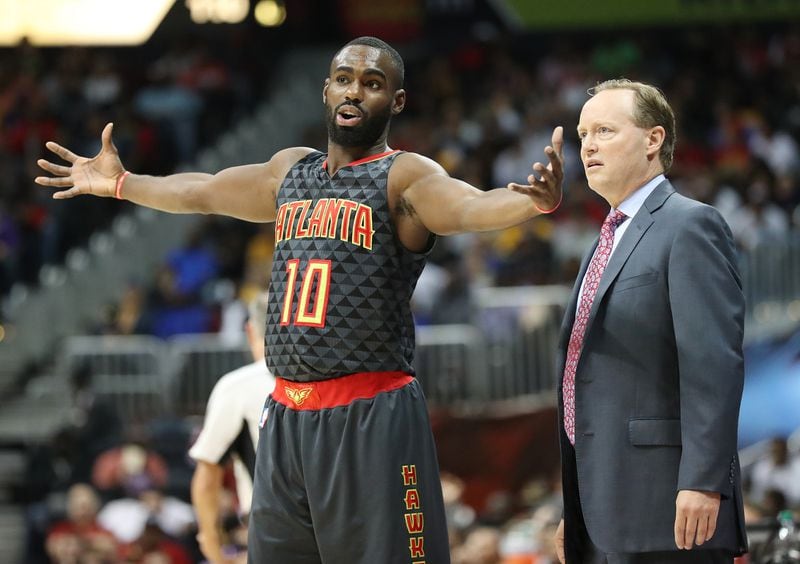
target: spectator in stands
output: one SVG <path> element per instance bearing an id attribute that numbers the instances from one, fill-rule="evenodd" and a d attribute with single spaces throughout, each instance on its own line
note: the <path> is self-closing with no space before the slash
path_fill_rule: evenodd
<path id="1" fill-rule="evenodd" d="M 240 514 L 246 516 L 249 512 L 252 493 L 255 456 L 262 416 L 267 395 L 273 390 L 276 382 L 264 363 L 265 353 L 264 338 L 268 300 L 267 294 L 263 292 L 249 304 L 249 318 L 246 324 L 247 339 L 254 362 L 223 376 L 214 387 L 209 398 L 203 429 L 189 454 L 198 463 L 192 481 L 192 501 L 197 513 L 198 527 L 198 540 L 203 553 L 209 561 L 216 564 L 230 561 L 225 549 L 226 542 L 221 533 L 221 494 L 226 463 L 232 458 L 234 467 Z"/>
<path id="2" fill-rule="evenodd" d="M 196 295 L 182 293 L 178 274 L 170 265 L 164 265 L 158 272 L 155 287 L 150 294 L 148 301 L 148 311 L 146 315 L 147 325 L 151 334 L 164 339 L 177 334 L 190 334 L 211 332 L 212 320 L 211 310 Z"/>
<path id="3" fill-rule="evenodd" d="M 101 526 L 96 519 L 100 501 L 95 491 L 88 484 L 76 484 L 69 489 L 67 496 L 66 519 L 56 522 L 49 530 L 46 541 L 46 550 L 54 564 L 71 564 L 78 561 L 85 555 L 95 555 L 103 559 L 111 558 L 116 550 L 116 542 L 112 534 Z"/>
<path id="4" fill-rule="evenodd" d="M 174 539 L 186 538 L 195 522 L 195 516 L 190 504 L 171 496 L 166 496 L 159 488 L 144 482 L 139 485 L 140 491 L 131 490 L 128 497 L 109 501 L 99 512 L 97 519 L 102 526 L 113 534 L 120 543 L 132 543 L 145 534 L 148 524 L 155 526 Z"/>
<path id="5" fill-rule="evenodd" d="M 768 521 L 773 522 L 780 512 L 790 507 L 785 494 L 781 490 L 775 489 L 768 489 L 765 492 L 760 505 L 761 511 L 763 515 Z"/>
<path id="6" fill-rule="evenodd" d="M 494 527 L 482 526 L 474 529 L 469 532 L 463 545 L 457 548 L 452 555 L 452 564 L 501 564 L 500 547 L 501 532 Z"/>
<path id="7" fill-rule="evenodd" d="M 121 298 L 117 304 L 110 304 L 104 311 L 103 317 L 99 322 L 96 332 L 101 334 L 112 335 L 132 335 L 145 333 L 146 319 L 144 308 L 145 304 L 145 294 L 140 286 L 133 284 L 126 288 Z"/>
<path id="8" fill-rule="evenodd" d="M 168 56 L 158 60 L 149 70 L 150 83 L 136 93 L 133 101 L 136 111 L 147 119 L 157 123 L 165 129 L 176 152 L 177 163 L 187 163 L 194 155 L 196 149 L 198 118 L 203 106 L 203 101 L 196 91 L 179 82 L 179 74 L 183 64 L 190 64 L 191 54 L 176 59 L 177 65 L 169 64 L 166 60 Z"/>
<path id="9" fill-rule="evenodd" d="M 785 131 L 776 129 L 775 126 L 766 121 L 749 137 L 749 146 L 753 155 L 765 161 L 774 175 L 781 176 L 800 172 L 800 148 L 792 135 Z"/>
<path id="10" fill-rule="evenodd" d="M 167 536 L 161 528 L 153 521 L 148 521 L 138 539 L 129 544 L 122 546 L 119 551 L 119 562 L 126 564 L 192 564 L 192 560 L 186 549 L 179 543 Z"/>
<path id="11" fill-rule="evenodd" d="M 117 447 L 107 450 L 98 457 L 93 466 L 92 473 L 92 484 L 109 497 L 118 497 L 122 494 L 135 495 L 149 487 L 163 488 L 167 483 L 169 469 L 161 456 L 149 449 L 143 439 L 129 441 Z"/>
<path id="12" fill-rule="evenodd" d="M 756 162 L 744 187 L 743 202 L 730 216 L 730 227 L 737 242 L 743 249 L 753 250 L 760 245 L 769 245 L 785 240 L 788 234 L 790 226 L 790 221 L 786 212 L 773 202 L 775 177 L 761 162 Z"/>
<path id="13" fill-rule="evenodd" d="M 48 444 L 32 449 L 26 474 L 31 494 L 38 489 L 40 493 L 32 498 L 42 498 L 52 491 L 64 492 L 68 486 L 80 482 L 90 482 L 92 477 L 92 468 L 98 455 L 120 442 L 123 432 L 121 419 L 113 407 L 105 400 L 97 397 L 92 386 L 92 372 L 88 363 L 81 363 L 74 367 L 69 377 L 71 397 L 70 417 L 67 423 L 56 432 Z"/>
<path id="14" fill-rule="evenodd" d="M 442 489 L 448 528 L 451 539 L 460 539 L 463 535 L 475 522 L 475 511 L 468 505 L 463 502 L 462 498 L 465 487 L 464 481 L 457 476 L 447 472 L 442 472 L 441 477 Z"/>
<path id="15" fill-rule="evenodd" d="M 786 439 L 782 437 L 776 437 L 771 440 L 767 456 L 757 462 L 753 467 L 750 479 L 750 498 L 757 503 L 766 503 L 768 491 L 773 490 L 781 493 L 789 505 L 800 505 L 800 457 L 790 455 Z"/>
<path id="16" fill-rule="evenodd" d="M 447 324 L 470 323 L 473 318 L 473 301 L 470 281 L 462 256 L 454 253 L 450 252 L 441 258 L 440 262 L 444 276 L 443 284 L 438 294 L 434 298 L 432 306 L 430 319 L 432 324 Z"/>

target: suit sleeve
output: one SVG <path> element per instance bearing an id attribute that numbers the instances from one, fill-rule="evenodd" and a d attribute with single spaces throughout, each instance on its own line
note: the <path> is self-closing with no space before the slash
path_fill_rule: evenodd
<path id="1" fill-rule="evenodd" d="M 726 497 L 731 494 L 730 468 L 737 449 L 738 418 L 744 378 L 742 346 L 745 305 L 734 244 L 729 227 L 715 209 L 705 206 L 691 209 L 674 240 L 670 255 L 668 276 L 669 296 L 678 359 L 681 417 L 682 451 L 677 490 L 685 489 L 717 492 Z"/>

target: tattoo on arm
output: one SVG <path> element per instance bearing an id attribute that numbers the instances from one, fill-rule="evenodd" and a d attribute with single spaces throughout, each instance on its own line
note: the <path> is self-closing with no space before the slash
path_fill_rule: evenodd
<path id="1" fill-rule="evenodd" d="M 405 198 L 401 196 L 399 200 L 398 207 L 398 214 L 414 218 L 417 214 L 416 211 L 409 201 Z"/>

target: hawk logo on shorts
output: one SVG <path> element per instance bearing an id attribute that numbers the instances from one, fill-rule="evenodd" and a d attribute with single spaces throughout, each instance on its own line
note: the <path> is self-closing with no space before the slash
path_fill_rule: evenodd
<path id="1" fill-rule="evenodd" d="M 269 411 L 269 408 L 265 406 L 262 411 L 262 414 L 259 423 L 259 428 L 263 429 L 264 426 L 267 420 Z"/>
<path id="2" fill-rule="evenodd" d="M 296 388 L 284 387 L 286 394 L 297 406 L 301 406 L 308 396 L 309 396 L 313 389 L 312 387 L 300 388 Z"/>

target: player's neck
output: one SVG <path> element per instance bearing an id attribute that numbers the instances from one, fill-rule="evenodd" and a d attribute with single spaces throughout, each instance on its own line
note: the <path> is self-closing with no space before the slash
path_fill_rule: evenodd
<path id="1" fill-rule="evenodd" d="M 328 145 L 327 168 L 329 174 L 333 175 L 341 168 L 357 161 L 376 155 L 384 153 L 390 150 L 387 144 L 386 137 L 382 136 L 372 145 L 368 147 L 347 147 L 336 144 L 329 141 Z"/>

